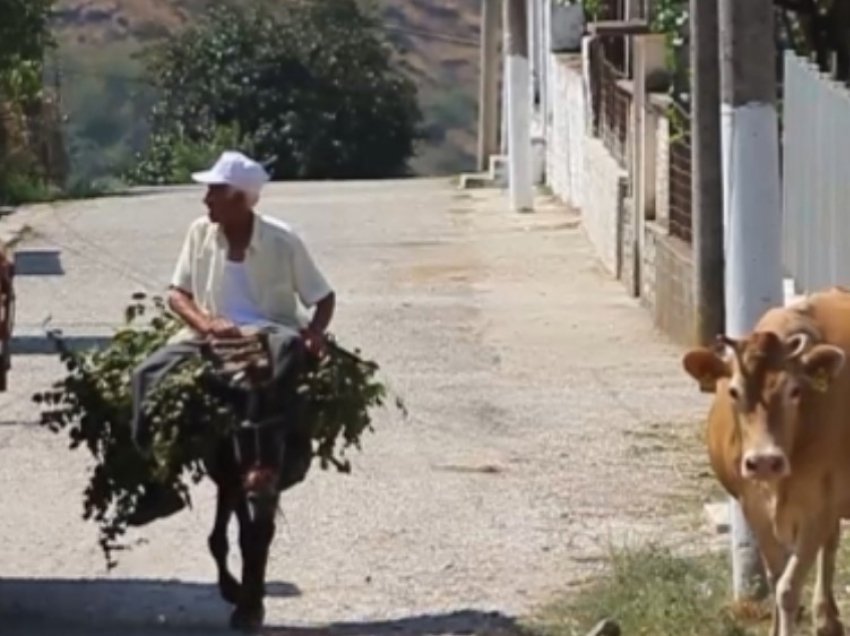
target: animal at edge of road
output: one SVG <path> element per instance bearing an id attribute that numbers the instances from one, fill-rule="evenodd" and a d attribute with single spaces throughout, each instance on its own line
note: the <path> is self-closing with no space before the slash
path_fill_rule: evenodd
<path id="1" fill-rule="evenodd" d="M 836 287 L 808 295 L 793 305 L 766 310 L 751 332 L 740 338 L 719 336 L 716 348 L 699 347 L 687 351 L 682 360 L 685 371 L 699 383 L 701 391 L 714 394 L 706 422 L 706 445 L 713 472 L 727 493 L 739 501 L 747 521 L 756 536 L 773 595 L 772 636 L 793 636 L 806 574 L 816 565 L 813 617 L 817 636 L 839 636 L 844 634 L 833 589 L 841 520 L 850 518 L 850 367 L 850 292 Z"/>

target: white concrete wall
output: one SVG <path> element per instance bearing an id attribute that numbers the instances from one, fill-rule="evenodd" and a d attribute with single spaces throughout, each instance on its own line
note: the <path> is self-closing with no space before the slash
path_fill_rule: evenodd
<path id="1" fill-rule="evenodd" d="M 584 192 L 585 99 L 581 70 L 581 59 L 579 55 L 554 55 L 550 68 L 553 76 L 549 81 L 552 111 L 551 124 L 547 130 L 546 150 L 547 160 L 546 176 L 548 185 L 559 198 L 573 207 L 581 208 L 583 204 Z"/>
<path id="2" fill-rule="evenodd" d="M 581 55 L 555 55 L 550 85 L 552 102 L 552 119 L 546 144 L 546 179 L 553 193 L 566 203 L 581 211 L 587 233 L 605 267 L 613 274 L 617 272 L 617 251 L 619 200 L 619 181 L 627 176 L 599 139 L 589 136 L 587 101 L 583 80 Z"/>
<path id="3" fill-rule="evenodd" d="M 656 185 L 655 220 L 660 223 L 665 224 L 669 221 L 669 119 L 665 116 L 658 116 L 656 120 Z"/>
<path id="4" fill-rule="evenodd" d="M 628 177 L 625 171 L 621 168 L 600 139 L 587 137 L 585 141 L 584 152 L 584 175 L 583 182 L 584 188 L 582 214 L 584 227 L 602 262 L 611 274 L 617 274 L 618 215 L 620 206 L 620 198 L 619 181 Z"/>

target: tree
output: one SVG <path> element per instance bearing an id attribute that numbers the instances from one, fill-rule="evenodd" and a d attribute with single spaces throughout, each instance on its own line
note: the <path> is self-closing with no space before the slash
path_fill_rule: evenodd
<path id="1" fill-rule="evenodd" d="M 291 1 L 274 7 L 264 1 L 236 7 L 228 4 L 213 7 L 203 14 L 198 24 L 149 52 L 147 63 L 149 78 L 160 87 L 162 98 L 154 109 L 152 147 L 135 172 L 138 181 L 169 181 L 169 146 L 196 146 L 207 148 L 219 127 L 238 130 L 242 148 L 261 159 L 276 158 L 271 168 L 274 178 L 357 178 L 394 176 L 406 173 L 408 160 L 413 154 L 421 117 L 414 85 L 393 62 L 393 55 L 374 14 L 363 10 L 356 0 Z"/>
<path id="2" fill-rule="evenodd" d="M 53 43 L 49 28 L 49 22 L 52 0 L 0 0 L 0 203 L 12 202 L 33 197 L 31 193 L 43 189 L 45 181 L 62 179 L 64 149 L 58 129 L 59 115 L 43 94 L 42 72 L 45 52 Z"/>
<path id="3" fill-rule="evenodd" d="M 44 54 L 47 48 L 53 44 L 48 24 L 53 0 L 0 0 L 0 98 L 13 100 L 33 98 L 41 87 L 41 72 Z"/>
<path id="4" fill-rule="evenodd" d="M 15 62 L 23 60 L 41 60 L 45 49 L 52 43 L 48 23 L 52 0 L 0 0 L 0 70 L 10 68 Z"/>

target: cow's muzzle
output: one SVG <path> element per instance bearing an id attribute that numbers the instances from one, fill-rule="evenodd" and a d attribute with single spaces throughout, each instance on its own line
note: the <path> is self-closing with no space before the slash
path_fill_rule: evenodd
<path id="1" fill-rule="evenodd" d="M 787 476 L 790 471 L 790 466 L 787 458 L 784 452 L 776 448 L 757 450 L 747 452 L 744 456 L 742 462 L 742 470 L 744 478 L 766 481 L 780 479 Z"/>

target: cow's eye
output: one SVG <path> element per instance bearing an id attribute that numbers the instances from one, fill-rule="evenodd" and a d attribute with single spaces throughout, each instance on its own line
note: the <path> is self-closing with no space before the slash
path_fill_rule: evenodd
<path id="1" fill-rule="evenodd" d="M 802 392 L 800 387 L 799 386 L 796 386 L 792 387 L 789 393 L 790 399 L 794 400 L 798 400 L 801 396 Z"/>
<path id="2" fill-rule="evenodd" d="M 729 389 L 729 394 L 732 400 L 738 401 L 740 397 L 740 394 L 738 388 L 734 386 L 730 386 Z"/>

